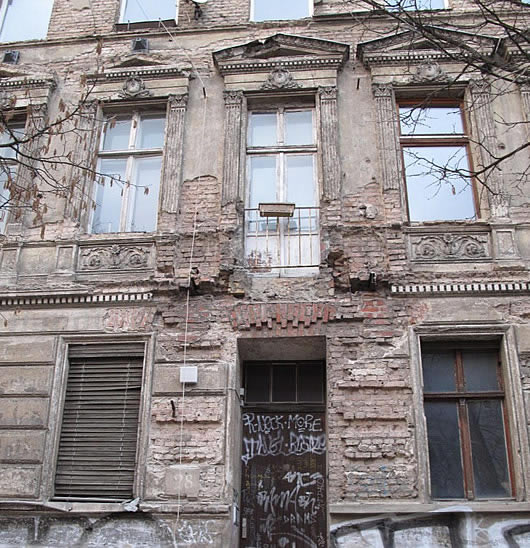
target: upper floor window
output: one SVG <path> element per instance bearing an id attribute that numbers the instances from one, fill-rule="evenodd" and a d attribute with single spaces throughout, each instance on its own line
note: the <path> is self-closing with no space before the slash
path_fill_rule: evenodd
<path id="1" fill-rule="evenodd" d="M 462 109 L 459 105 L 444 104 L 428 106 L 400 103 L 399 110 L 401 147 L 403 156 L 409 219 L 415 221 L 471 220 L 476 218 L 475 195 L 470 175 L 469 150 L 469 140 L 466 133 Z"/>
<path id="2" fill-rule="evenodd" d="M 6 127 L 0 134 L 0 234 L 4 233 L 9 214 L 12 209 L 13 188 L 15 180 L 17 168 L 17 163 L 18 140 L 24 135 L 24 128 L 23 124 L 14 124 Z"/>
<path id="3" fill-rule="evenodd" d="M 247 147 L 247 176 L 248 182 L 246 220 L 246 247 L 247 259 L 251 267 L 261 268 L 317 266 L 319 262 L 318 193 L 316 181 L 316 156 L 317 152 L 314 109 L 277 107 L 271 110 L 252 111 L 249 116 Z"/>
<path id="4" fill-rule="evenodd" d="M 386 8 L 392 10 L 418 11 L 425 10 L 438 10 L 447 9 L 446 0 L 385 0 Z"/>
<path id="5" fill-rule="evenodd" d="M 161 114 L 148 114 L 135 112 L 130 116 L 114 116 L 107 118 L 103 132 L 97 170 L 101 175 L 95 186 L 95 206 L 91 228 L 93 233 L 128 232 L 153 232 L 156 228 L 159 190 L 165 125 L 165 116 Z"/>
<path id="6" fill-rule="evenodd" d="M 46 38 L 50 18 L 53 5 L 53 0 L 2 0 L 0 8 L 0 41 L 4 42 L 17 41 Z"/>
<path id="7" fill-rule="evenodd" d="M 151 0 L 122 0 L 121 4 L 120 23 L 127 23 L 176 19 L 177 11 L 176 0 L 158 0 L 155 2 Z"/>
<path id="8" fill-rule="evenodd" d="M 513 496 L 513 483 L 511 479 L 510 455 L 506 427 L 508 421 L 506 412 L 502 373 L 497 349 L 486 347 L 444 344 L 422 344 L 422 358 L 424 389 L 424 406 L 428 439 L 431 491 L 432 497 L 436 499 L 468 499 L 507 498 Z"/>
<path id="9" fill-rule="evenodd" d="M 251 0 L 251 21 L 282 20 L 298 19 L 312 16 L 313 6 L 313 0 L 290 0 L 287 2 L 280 0 Z"/>

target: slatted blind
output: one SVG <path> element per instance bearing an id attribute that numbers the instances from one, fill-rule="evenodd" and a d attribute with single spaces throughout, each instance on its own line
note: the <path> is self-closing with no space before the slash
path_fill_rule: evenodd
<path id="1" fill-rule="evenodd" d="M 69 353 L 69 368 L 55 480 L 55 498 L 73 500 L 129 500 L 132 496 L 135 467 L 140 399 L 142 379 L 144 344 L 129 344 L 87 345 L 71 346 Z"/>

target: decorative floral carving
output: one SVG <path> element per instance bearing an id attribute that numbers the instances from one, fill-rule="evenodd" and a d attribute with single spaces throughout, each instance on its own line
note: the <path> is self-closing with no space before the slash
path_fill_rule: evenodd
<path id="1" fill-rule="evenodd" d="M 318 88 L 320 99 L 324 101 L 325 100 L 336 100 L 337 98 L 337 87 L 335 86 L 322 86 Z"/>
<path id="2" fill-rule="evenodd" d="M 411 237 L 412 251 L 412 260 L 419 261 L 448 261 L 452 262 L 474 260 L 483 260 L 492 258 L 489 251 L 489 239 L 487 234 L 432 234 L 415 237 Z"/>
<path id="3" fill-rule="evenodd" d="M 375 98 L 380 97 L 391 98 L 393 89 L 392 90 L 392 85 L 386 84 L 374 84 L 372 87 Z"/>
<path id="4" fill-rule="evenodd" d="M 7 92 L 1 90 L 0 95 L 0 110 L 6 110 L 14 107 L 16 102 L 16 96 L 7 94 Z"/>
<path id="5" fill-rule="evenodd" d="M 145 88 L 145 84 L 141 78 L 137 77 L 130 77 L 124 82 L 122 90 L 119 94 L 120 97 L 125 98 L 133 98 L 146 97 L 152 94 L 151 92 Z"/>
<path id="6" fill-rule="evenodd" d="M 149 248 L 136 246 L 121 246 L 116 244 L 111 246 L 104 246 L 85 249 L 81 251 L 79 270 L 84 271 L 119 270 L 137 270 L 147 268 L 150 251 Z"/>
<path id="7" fill-rule="evenodd" d="M 261 89 L 278 89 L 293 88 L 297 88 L 300 86 L 294 81 L 290 72 L 286 69 L 282 67 L 276 67 L 270 72 L 266 82 L 262 85 Z"/>
<path id="8" fill-rule="evenodd" d="M 413 82 L 427 82 L 446 81 L 448 77 L 439 64 L 433 61 L 427 61 L 417 66 L 415 74 L 411 77 Z"/>
<path id="9" fill-rule="evenodd" d="M 224 93 L 224 97 L 225 105 L 229 106 L 230 105 L 235 105 L 239 106 L 242 104 L 243 98 L 243 92 L 241 91 L 225 91 Z"/>
<path id="10" fill-rule="evenodd" d="M 168 97 L 168 103 L 171 110 L 181 109 L 185 109 L 187 105 L 188 99 L 188 94 L 170 94 Z"/>

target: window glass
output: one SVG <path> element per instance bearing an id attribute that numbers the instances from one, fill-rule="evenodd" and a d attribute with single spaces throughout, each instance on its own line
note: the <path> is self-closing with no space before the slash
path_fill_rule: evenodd
<path id="1" fill-rule="evenodd" d="M 121 22 L 130 22 L 151 21 L 175 19 L 176 15 L 176 0 L 122 0 L 125 4 L 122 17 Z"/>
<path id="2" fill-rule="evenodd" d="M 291 112 L 287 111 L 285 114 L 285 143 L 288 145 L 300 145 L 313 144 L 314 140 L 313 135 L 313 126 L 312 111 L 297 111 Z"/>
<path id="3" fill-rule="evenodd" d="M 253 21 L 280 20 L 297 19 L 311 16 L 310 7 L 310 3 L 306 0 L 290 0 L 287 2 L 283 0 L 253 0 Z"/>
<path id="4" fill-rule="evenodd" d="M 309 155 L 291 155 L 286 158 L 287 186 L 287 201 L 294 203 L 299 207 L 306 206 L 311 206 L 315 205 L 314 187 L 313 178 L 313 156 Z"/>
<path id="5" fill-rule="evenodd" d="M 50 18 L 53 5 L 53 0 L 7 0 L 7 7 L 0 32 L 0 41 L 4 42 L 46 38 Z"/>
<path id="6" fill-rule="evenodd" d="M 105 124 L 104 135 L 103 150 L 127 150 L 129 147 L 129 143 L 131 128 L 131 118 L 123 119 L 112 118 Z"/>
<path id="7" fill-rule="evenodd" d="M 466 146 L 429 146 L 419 147 L 405 146 L 403 150 L 410 221 L 471 220 L 475 218 L 475 212 L 472 187 L 470 179 L 464 176 L 469 170 Z"/>
<path id="8" fill-rule="evenodd" d="M 130 223 L 130 231 L 147 232 L 151 232 L 155 230 L 158 207 L 158 202 L 161 162 L 161 156 L 154 157 L 138 158 L 134 160 L 134 171 L 133 175 L 134 189 L 130 192 L 133 196 L 133 203 L 130 209 L 132 217 Z"/>
<path id="9" fill-rule="evenodd" d="M 454 365 L 455 361 L 455 353 L 451 351 L 444 352 L 441 351 L 437 352 L 424 352 L 422 356 L 424 392 L 453 392 L 456 390 L 455 369 Z"/>
<path id="10" fill-rule="evenodd" d="M 120 231 L 120 218 L 122 199 L 125 183 L 126 160 L 122 159 L 104 159 L 100 161 L 99 168 L 100 172 L 106 174 L 102 181 L 96 184 L 95 208 L 92 229 L 92 233 L 108 233 Z"/>
<path id="11" fill-rule="evenodd" d="M 273 366 L 272 401 L 279 402 L 296 401 L 296 366 L 294 365 Z"/>
<path id="12" fill-rule="evenodd" d="M 162 148 L 164 144 L 165 117 L 147 117 L 141 119 L 138 132 L 137 145 L 138 148 L 143 149 Z"/>
<path id="13" fill-rule="evenodd" d="M 460 109 L 453 107 L 432 107 L 428 108 L 410 107 L 402 107 L 399 109 L 400 117 L 401 131 L 402 135 L 433 135 L 438 134 L 442 135 L 459 134 L 463 134 L 463 123 Z"/>
<path id="14" fill-rule="evenodd" d="M 445 4 L 444 0 L 385 0 L 385 5 L 388 9 L 395 10 L 404 10 L 408 11 L 423 10 L 436 10 L 445 9 Z"/>
<path id="15" fill-rule="evenodd" d="M 246 402 L 268 402 L 270 399 L 270 365 L 250 364 L 246 366 L 246 388 L 244 398 Z"/>
<path id="16" fill-rule="evenodd" d="M 277 144 L 277 117 L 276 113 L 252 113 L 249 122 L 249 146 L 272 146 Z"/>
<path id="17" fill-rule="evenodd" d="M 473 469 L 475 489 L 476 498 L 488 498 L 509 497 L 511 489 L 508 473 L 508 466 L 501 404 L 500 400 L 476 400 L 468 402 L 468 412 L 472 449 Z"/>
<path id="18" fill-rule="evenodd" d="M 10 125 L 8 130 L 1 132 L 0 133 L 0 157 L 6 159 L 15 159 L 17 152 L 18 147 L 16 143 L 15 144 L 16 139 L 21 139 L 24 135 L 24 126 L 12 126 Z M 2 145 L 9 145 L 11 146 L 1 146 Z"/>
<path id="19" fill-rule="evenodd" d="M 466 389 L 474 391 L 496 391 L 500 389 L 498 375 L 498 357 L 497 352 L 463 351 L 462 356 L 465 378 Z"/>
<path id="20" fill-rule="evenodd" d="M 9 210 L 10 198 L 10 191 L 7 187 L 9 183 L 9 178 L 8 167 L 0 171 L 0 234 L 4 234 Z"/>
<path id="21" fill-rule="evenodd" d="M 276 179 L 276 156 L 254 156 L 250 158 L 250 208 L 257 208 L 260 203 L 268 203 L 277 201 L 276 188 L 274 183 Z"/>
<path id="22" fill-rule="evenodd" d="M 323 391 L 324 385 L 323 380 L 324 376 L 323 367 L 321 364 L 308 364 L 298 367 L 298 401 L 303 402 L 324 402 L 324 396 Z"/>
<path id="23" fill-rule="evenodd" d="M 425 415 L 427 424 L 432 497 L 441 499 L 450 498 L 464 498 L 461 451 L 458 421 L 457 402 L 451 402 L 425 401 Z"/>

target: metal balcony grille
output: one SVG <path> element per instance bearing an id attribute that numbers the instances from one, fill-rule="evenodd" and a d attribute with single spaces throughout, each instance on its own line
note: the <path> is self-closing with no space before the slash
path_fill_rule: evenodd
<path id="1" fill-rule="evenodd" d="M 320 259 L 319 224 L 319 207 L 295 207 L 292 217 L 261 217 L 259 209 L 245 209 L 246 246 L 246 258 L 248 269 L 265 272 L 275 269 L 292 268 L 314 268 L 319 266 Z"/>

